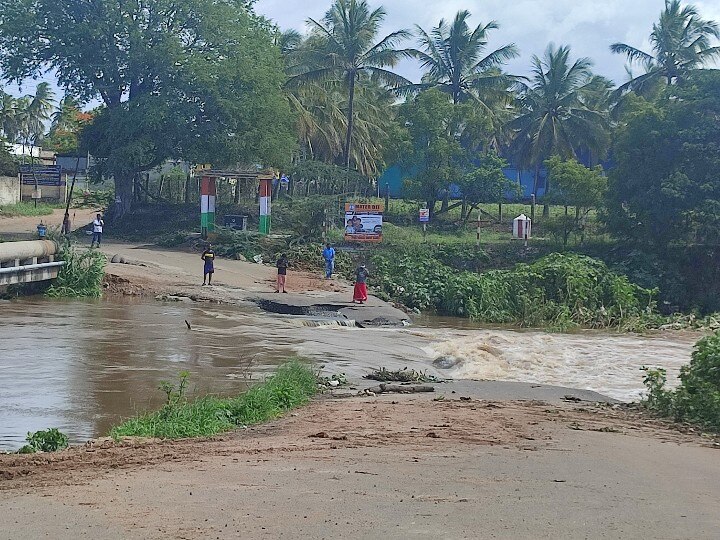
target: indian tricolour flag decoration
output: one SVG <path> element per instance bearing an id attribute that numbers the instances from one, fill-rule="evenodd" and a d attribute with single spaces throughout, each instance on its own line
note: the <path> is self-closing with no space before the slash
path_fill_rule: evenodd
<path id="1" fill-rule="evenodd" d="M 271 226 L 271 202 L 272 178 L 260 178 L 259 205 L 260 205 L 259 228 L 259 232 L 262 234 L 269 234 Z"/>
<path id="2" fill-rule="evenodd" d="M 201 196 L 200 200 L 201 208 L 201 231 L 203 238 L 206 238 L 209 232 L 215 231 L 215 217 L 216 195 L 216 178 L 204 176 L 201 180 L 200 192 Z"/>

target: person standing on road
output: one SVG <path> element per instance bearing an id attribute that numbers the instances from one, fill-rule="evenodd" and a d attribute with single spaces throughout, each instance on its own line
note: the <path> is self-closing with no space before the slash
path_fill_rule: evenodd
<path id="1" fill-rule="evenodd" d="M 93 235 L 92 233 L 91 249 L 96 243 L 98 248 L 100 247 L 103 230 L 104 222 L 102 218 L 101 214 L 98 213 L 92 223 L 92 227 Z"/>
<path id="2" fill-rule="evenodd" d="M 65 236 L 69 235 L 71 232 L 71 222 L 70 217 L 68 212 L 65 212 L 61 229 L 61 234 Z"/>
<path id="3" fill-rule="evenodd" d="M 367 286 L 366 281 L 370 274 L 364 264 L 357 268 L 356 275 L 353 298 L 353 303 L 358 302 L 362 304 L 368 300 Z"/>
<path id="4" fill-rule="evenodd" d="M 325 275 L 326 279 L 331 279 L 334 272 L 335 262 L 335 251 L 333 247 L 328 243 L 322 253 L 323 257 L 325 261 Z"/>
<path id="5" fill-rule="evenodd" d="M 276 263 L 277 270 L 277 274 L 276 293 L 282 292 L 283 293 L 287 293 L 285 288 L 286 280 L 287 269 L 289 264 L 286 254 L 282 254 Z"/>
<path id="6" fill-rule="evenodd" d="M 201 258 L 204 262 L 204 269 L 203 286 L 205 286 L 207 280 L 207 285 L 211 285 L 211 282 L 214 271 L 214 262 L 215 254 L 212 248 L 212 244 L 208 244 L 208 245 L 204 252 L 202 253 Z"/>

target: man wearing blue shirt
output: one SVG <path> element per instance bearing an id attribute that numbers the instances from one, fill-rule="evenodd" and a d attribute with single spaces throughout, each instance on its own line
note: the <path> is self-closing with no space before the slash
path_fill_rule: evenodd
<path id="1" fill-rule="evenodd" d="M 335 259 L 335 251 L 333 247 L 328 243 L 322 253 L 325 263 L 326 279 L 331 279 L 332 275 L 334 271 Z"/>

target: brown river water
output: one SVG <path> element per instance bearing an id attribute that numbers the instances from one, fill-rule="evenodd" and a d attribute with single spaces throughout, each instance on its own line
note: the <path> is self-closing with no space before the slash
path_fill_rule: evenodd
<path id="1" fill-rule="evenodd" d="M 393 329 L 362 329 L 338 325 L 335 321 L 264 314 L 254 307 L 144 301 L 57 301 L 35 298 L 0 302 L 0 450 L 11 450 L 23 445 L 26 432 L 55 427 L 68 434 L 73 443 L 105 435 L 113 424 L 135 413 L 160 406 L 165 396 L 157 389 L 161 380 L 175 381 L 182 370 L 190 371 L 190 393 L 236 394 L 246 388 L 248 378 L 260 379 L 289 357 L 300 355 L 312 359 L 328 373 L 343 372 L 356 378 L 376 367 L 421 369 L 448 378 L 490 379 L 534 382 L 594 390 L 618 399 L 637 400 L 642 392 L 642 365 L 665 366 L 673 383 L 681 365 L 687 363 L 698 334 L 669 333 L 651 337 L 590 332 L 562 334 L 480 327 L 462 320 L 422 317 L 412 327 Z"/>

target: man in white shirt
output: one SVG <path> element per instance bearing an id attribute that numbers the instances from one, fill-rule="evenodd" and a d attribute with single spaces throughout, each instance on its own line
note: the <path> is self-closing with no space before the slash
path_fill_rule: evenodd
<path id="1" fill-rule="evenodd" d="M 91 246 L 91 248 L 95 246 L 96 242 L 98 248 L 100 247 L 103 229 L 104 223 L 101 214 L 97 214 L 95 219 L 92 223 L 93 231 Z"/>

